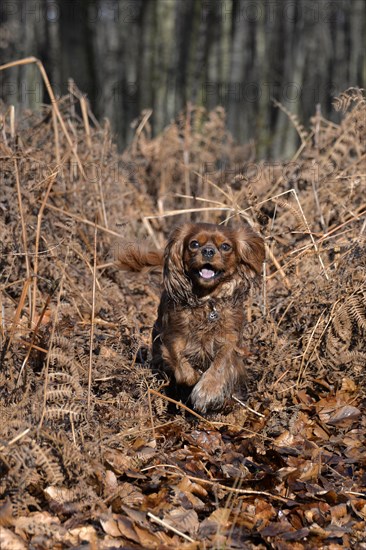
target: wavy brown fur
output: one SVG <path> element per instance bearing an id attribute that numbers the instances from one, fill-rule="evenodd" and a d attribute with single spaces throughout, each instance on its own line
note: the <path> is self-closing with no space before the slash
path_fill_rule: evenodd
<path id="1" fill-rule="evenodd" d="M 159 267 L 163 268 L 163 252 L 156 250 L 150 250 L 142 245 L 135 243 L 128 243 L 118 257 L 117 262 L 118 267 L 124 270 L 135 272 L 140 272 L 150 268 Z"/>

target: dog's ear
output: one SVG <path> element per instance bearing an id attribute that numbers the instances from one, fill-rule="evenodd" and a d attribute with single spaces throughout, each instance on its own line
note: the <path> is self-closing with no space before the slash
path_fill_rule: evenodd
<path id="1" fill-rule="evenodd" d="M 121 269 L 127 271 L 140 272 L 150 270 L 156 267 L 163 267 L 163 252 L 158 250 L 151 250 L 140 244 L 131 242 L 133 243 L 124 243 L 121 248 L 118 255 L 116 265 Z"/>
<path id="2" fill-rule="evenodd" d="M 164 255 L 164 284 L 169 297 L 176 302 L 189 302 L 192 295 L 192 283 L 185 273 L 183 261 L 184 245 L 185 240 L 192 228 L 192 224 L 185 224 L 175 228 L 169 236 Z"/>
<path id="3" fill-rule="evenodd" d="M 239 262 L 238 270 L 247 279 L 254 279 L 261 275 L 263 262 L 265 257 L 265 247 L 263 238 L 255 232 L 248 226 L 243 226 L 235 231 L 235 238 L 237 246 L 237 251 Z"/>

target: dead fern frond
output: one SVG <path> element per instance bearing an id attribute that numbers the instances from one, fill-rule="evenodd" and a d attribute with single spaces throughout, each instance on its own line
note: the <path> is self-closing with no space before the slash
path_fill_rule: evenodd
<path id="1" fill-rule="evenodd" d="M 69 368 L 72 364 L 74 359 L 72 355 L 68 352 L 56 347 L 54 347 L 50 352 L 50 364 L 53 365 L 57 364 L 61 366 Z"/>
<path id="2" fill-rule="evenodd" d="M 273 104 L 283 112 L 285 113 L 292 123 L 299 136 L 301 140 L 301 144 L 304 145 L 308 139 L 309 135 L 302 124 L 301 124 L 297 115 L 290 112 L 282 103 L 277 101 L 278 100 L 273 99 Z"/>
<path id="3" fill-rule="evenodd" d="M 47 390 L 46 394 L 46 398 L 47 402 L 54 401 L 58 401 L 56 402 L 68 400 L 72 399 L 73 393 L 71 388 L 66 386 L 67 387 L 58 387 L 57 389 L 53 390 Z"/>
<path id="4" fill-rule="evenodd" d="M 49 379 L 54 382 L 61 383 L 70 384 L 70 386 L 75 387 L 79 384 L 79 377 L 74 378 L 74 376 L 66 372 L 60 371 L 54 371 L 49 373 Z"/>
<path id="5" fill-rule="evenodd" d="M 349 345 L 352 335 L 352 320 L 348 308 L 343 304 L 335 313 L 332 322 L 335 334 L 345 343 Z"/>
<path id="6" fill-rule="evenodd" d="M 350 87 L 333 100 L 333 106 L 336 111 L 346 112 L 349 108 L 352 103 L 355 107 L 361 106 L 365 106 L 366 102 L 364 94 L 364 89 L 356 87 Z"/>
<path id="7" fill-rule="evenodd" d="M 365 295 L 356 294 L 356 295 L 350 297 L 347 302 L 347 308 L 349 312 L 350 317 L 354 320 L 360 330 L 366 332 L 366 300 Z"/>
<path id="8" fill-rule="evenodd" d="M 286 209 L 291 211 L 297 221 L 297 229 L 301 228 L 304 232 L 308 233 L 308 228 L 306 227 L 302 213 L 293 205 L 288 201 L 283 200 L 283 199 L 276 198 L 271 200 L 273 202 L 282 208 Z"/>
<path id="9" fill-rule="evenodd" d="M 80 405 L 76 405 L 75 403 L 65 405 L 61 403 L 59 407 L 46 406 L 44 415 L 46 419 L 53 420 L 63 420 L 69 419 L 75 421 L 80 421 L 85 419 L 85 413 L 82 409 Z"/>
<path id="10" fill-rule="evenodd" d="M 47 482 L 55 485 L 63 483 L 64 479 L 64 476 L 61 470 L 60 466 L 52 456 L 50 448 L 42 448 L 36 441 L 32 440 L 30 448 L 30 451 L 35 460 L 36 466 L 43 470 L 46 476 Z"/>

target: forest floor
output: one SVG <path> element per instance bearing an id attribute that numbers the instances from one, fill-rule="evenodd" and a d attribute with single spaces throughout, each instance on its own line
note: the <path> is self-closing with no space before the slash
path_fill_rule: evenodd
<path id="1" fill-rule="evenodd" d="M 290 162 L 257 162 L 254 145 L 236 146 L 225 126 L 225 114 L 220 107 L 209 113 L 191 107 L 156 138 L 151 138 L 148 111 L 136 123 L 135 140 L 123 154 L 117 153 L 107 124 L 95 121 L 84 98 L 75 89 L 51 107 L 16 117 L 12 109 L 1 106 L 1 216 L 0 525 L 0 550 L 81 548 L 224 549 L 366 549 L 366 368 L 366 102 L 361 90 L 351 89 L 335 100 L 339 124 L 324 120 L 319 111 L 305 128 L 291 116 L 299 136 L 300 148 Z M 245 329 L 248 376 L 239 401 L 233 399 L 222 412 L 199 417 L 166 399 L 163 382 L 149 369 L 151 332 L 160 295 L 160 279 L 156 274 L 124 274 L 115 267 L 118 250 L 132 240 L 143 240 L 161 248 L 171 227 L 186 220 L 221 222 L 233 217 L 248 222 L 265 237 L 267 253 L 263 284 L 245 304 L 248 322 Z"/>

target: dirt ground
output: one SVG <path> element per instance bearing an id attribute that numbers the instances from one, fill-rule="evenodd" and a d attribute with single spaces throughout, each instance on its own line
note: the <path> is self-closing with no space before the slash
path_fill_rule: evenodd
<path id="1" fill-rule="evenodd" d="M 15 115 L 11 107 L 0 106 L 1 195 L 0 200 L 1 272 L 0 467 L 0 550 L 85 548 L 218 549 L 366 549 L 365 392 L 366 339 L 366 100 L 361 90 L 349 89 L 334 101 L 338 124 L 323 119 L 319 109 L 306 128 L 288 113 L 299 135 L 299 150 L 290 161 L 257 162 L 255 144 L 238 146 L 225 128 L 225 114 L 220 107 L 209 113 L 191 106 L 156 138 L 151 138 L 149 111 L 136 121 L 134 142 L 122 155 L 116 151 L 107 120 L 101 125 L 94 119 L 83 96 L 74 88 L 53 107 L 45 106 L 42 112 Z M 160 294 L 160 274 L 125 274 L 114 266 L 119 250 L 129 242 L 139 240 L 161 248 L 171 227 L 186 220 L 224 222 L 232 218 L 233 223 L 248 222 L 265 237 L 267 257 L 262 285 L 252 293 L 246 304 L 247 379 L 239 395 L 220 412 L 199 417 L 166 399 L 163 380 L 150 371 L 150 338 Z"/>

